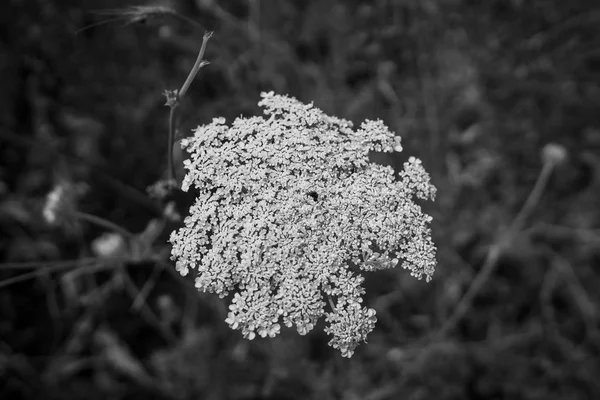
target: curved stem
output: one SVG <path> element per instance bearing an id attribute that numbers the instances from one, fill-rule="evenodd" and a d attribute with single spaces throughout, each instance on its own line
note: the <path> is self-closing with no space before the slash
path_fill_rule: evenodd
<path id="1" fill-rule="evenodd" d="M 545 163 L 541 172 L 533 188 L 524 205 L 513 221 L 508 229 L 503 233 L 498 241 L 490 247 L 487 253 L 486 258 L 481 269 L 461 299 L 451 315 L 435 335 L 437 338 L 441 338 L 453 329 L 463 318 L 471 307 L 473 301 L 485 283 L 493 273 L 502 254 L 510 243 L 512 238 L 522 230 L 525 221 L 531 214 L 533 210 L 538 203 L 548 182 L 555 164 L 553 163 Z"/>
<path id="2" fill-rule="evenodd" d="M 75 211 L 71 214 L 75 217 L 79 219 L 96 225 L 107 229 L 121 234 L 124 238 L 131 238 L 135 235 L 124 228 L 112 222 L 100 217 L 83 212 L 79 211 Z"/>

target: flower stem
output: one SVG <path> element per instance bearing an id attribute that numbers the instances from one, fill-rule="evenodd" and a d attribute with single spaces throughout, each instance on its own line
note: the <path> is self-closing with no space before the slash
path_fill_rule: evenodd
<path id="1" fill-rule="evenodd" d="M 196 76 L 201 68 L 209 64 L 209 62 L 203 59 L 208 41 L 212 36 L 214 32 L 208 31 L 204 34 L 200 50 L 197 58 L 188 76 L 179 91 L 167 91 L 165 94 L 167 98 L 167 102 L 166 105 L 170 107 L 169 124 L 168 151 L 168 162 L 169 166 L 168 179 L 169 182 L 175 182 L 175 168 L 172 156 L 177 116 L 176 111 L 183 97 L 184 97 Z"/>
<path id="2" fill-rule="evenodd" d="M 124 238 L 131 238 L 135 235 L 124 228 L 112 222 L 100 217 L 83 212 L 79 211 L 73 211 L 73 216 L 79 219 L 93 224 L 107 229 L 121 234 Z"/>

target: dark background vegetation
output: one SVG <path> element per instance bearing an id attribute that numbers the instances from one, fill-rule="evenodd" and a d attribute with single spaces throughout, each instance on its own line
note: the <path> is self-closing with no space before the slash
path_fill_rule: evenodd
<path id="1" fill-rule="evenodd" d="M 112 0 L 4 0 L 0 5 L 0 260 L 0 399 L 105 399 L 600 399 L 600 266 L 600 7 L 596 0 L 369 0 L 177 0 L 169 5 L 200 24 L 197 29 L 170 18 L 135 22 L 126 18 L 77 32 L 84 27 L 112 17 L 95 11 L 134 5 Z M 220 115 L 228 118 L 256 113 L 259 92 L 272 90 L 314 103 L 326 112 L 358 122 L 366 118 L 381 118 L 404 139 L 405 151 L 396 159 L 381 159 L 397 166 L 410 155 L 420 156 L 438 188 L 438 199 L 426 208 L 432 215 L 439 265 L 432 283 L 413 280 L 403 269 L 373 273 L 367 278 L 367 302 L 378 312 L 378 326 L 350 361 L 329 348 L 321 326 L 304 338 L 287 329 L 277 339 L 246 341 L 225 325 L 226 301 L 196 292 L 189 280 L 179 277 L 170 264 L 166 239 L 173 226 L 162 222 L 159 204 L 146 196 L 146 187 L 165 177 L 168 115 L 161 92 L 180 87 L 196 57 L 205 29 L 216 31 L 204 56 L 212 63 L 200 72 L 181 108 L 181 134 Z M 107 219 L 137 234 L 117 259 L 102 259 L 98 246 L 108 229 L 79 220 L 51 228 L 40 215 L 48 193 L 60 180 L 86 185 L 77 205 L 80 211 Z M 545 164 L 550 174 L 518 223 L 514 224 Z M 569 154 L 565 161 L 552 164 L 541 154 L 548 143 L 555 143 Z"/>

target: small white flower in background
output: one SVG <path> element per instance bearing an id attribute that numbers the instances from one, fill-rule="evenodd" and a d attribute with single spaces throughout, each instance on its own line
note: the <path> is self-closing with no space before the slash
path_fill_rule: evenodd
<path id="1" fill-rule="evenodd" d="M 53 226 L 58 226 L 69 222 L 72 218 L 72 214 L 77 208 L 77 199 L 87 191 L 87 185 L 82 183 L 72 183 L 66 180 L 60 180 L 47 195 L 42 210 L 42 215 L 46 223 Z"/>
<path id="2" fill-rule="evenodd" d="M 435 266 L 435 247 L 431 239 L 429 224 L 431 220 L 414 201 L 415 197 L 421 199 L 434 199 L 436 190 L 419 160 L 411 156 L 397 176 L 391 167 L 370 163 L 368 156 L 371 151 L 402 151 L 401 140 L 380 121 L 366 121 L 355 131 L 351 122 L 326 115 L 318 109 L 286 96 L 263 93 L 259 105 L 264 108 L 265 117 L 238 118 L 228 127 L 223 118 L 216 118 L 209 124 L 196 129 L 193 137 L 182 140 L 182 146 L 192 155 L 185 162 L 186 174 L 181 188 L 186 191 L 193 186 L 198 194 L 181 229 L 171 233 L 172 253 L 178 271 L 184 275 L 193 269 L 197 269 L 196 288 L 223 296 L 235 293 L 226 321 L 232 329 L 239 329 L 245 338 L 277 336 L 282 324 L 288 327 L 295 326 L 300 335 L 311 332 L 320 317 L 325 317 L 327 333 L 333 337 L 328 343 L 348 358 L 373 329 L 376 321 L 375 310 L 362 306 L 364 290 L 361 272 L 392 268 L 399 264 L 417 278 L 431 279 Z"/>
<path id="3" fill-rule="evenodd" d="M 565 162 L 568 158 L 568 153 L 565 147 L 555 143 L 549 143 L 544 146 L 542 153 L 542 158 L 544 163 L 548 164 L 559 165 Z"/>
<path id="4" fill-rule="evenodd" d="M 48 195 L 47 195 L 45 204 L 44 205 L 42 213 L 45 220 L 47 224 L 53 225 L 57 223 L 58 217 L 60 210 L 61 203 L 65 193 L 66 189 L 64 185 L 56 185 Z"/>
<path id="5" fill-rule="evenodd" d="M 111 258 L 121 256 L 124 252 L 126 248 L 126 244 L 124 238 L 120 234 L 116 233 L 105 233 L 93 240 L 91 245 L 93 253 L 98 257 L 107 258 Z"/>
<path id="6" fill-rule="evenodd" d="M 175 202 L 171 201 L 166 204 L 163 210 L 163 216 L 169 221 L 173 222 L 177 222 L 181 221 L 181 217 L 177 211 Z"/>

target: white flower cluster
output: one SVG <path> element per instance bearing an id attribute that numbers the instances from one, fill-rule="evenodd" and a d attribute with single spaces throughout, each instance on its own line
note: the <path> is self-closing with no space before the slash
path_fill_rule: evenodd
<path id="1" fill-rule="evenodd" d="M 417 278 L 431 279 L 435 265 L 435 247 L 430 237 L 429 218 L 412 199 L 433 199 L 436 192 L 419 160 L 411 157 L 397 177 L 392 168 L 369 162 L 368 155 L 370 151 L 389 152 L 401 148 L 400 141 L 381 121 L 367 121 L 354 131 L 351 122 L 328 116 L 318 109 L 286 96 L 263 93 L 259 106 L 264 108 L 265 117 L 238 118 L 228 127 L 222 117 L 196 129 L 194 136 L 183 140 L 182 145 L 192 156 L 184 163 L 187 170 L 182 189 L 196 188 L 198 195 L 182 227 L 171 234 L 172 254 L 179 272 L 184 275 L 191 269 L 197 269 L 196 288 L 223 296 L 234 294 L 226 322 L 234 329 L 241 330 L 245 338 L 252 339 L 257 335 L 273 337 L 281 331 L 280 322 L 288 327 L 295 326 L 301 336 L 311 331 L 319 318 L 325 316 L 326 332 L 332 336 L 329 344 L 349 358 L 376 323 L 375 310 L 362 306 L 363 278 L 358 272 L 392 268 L 399 262 Z"/>

